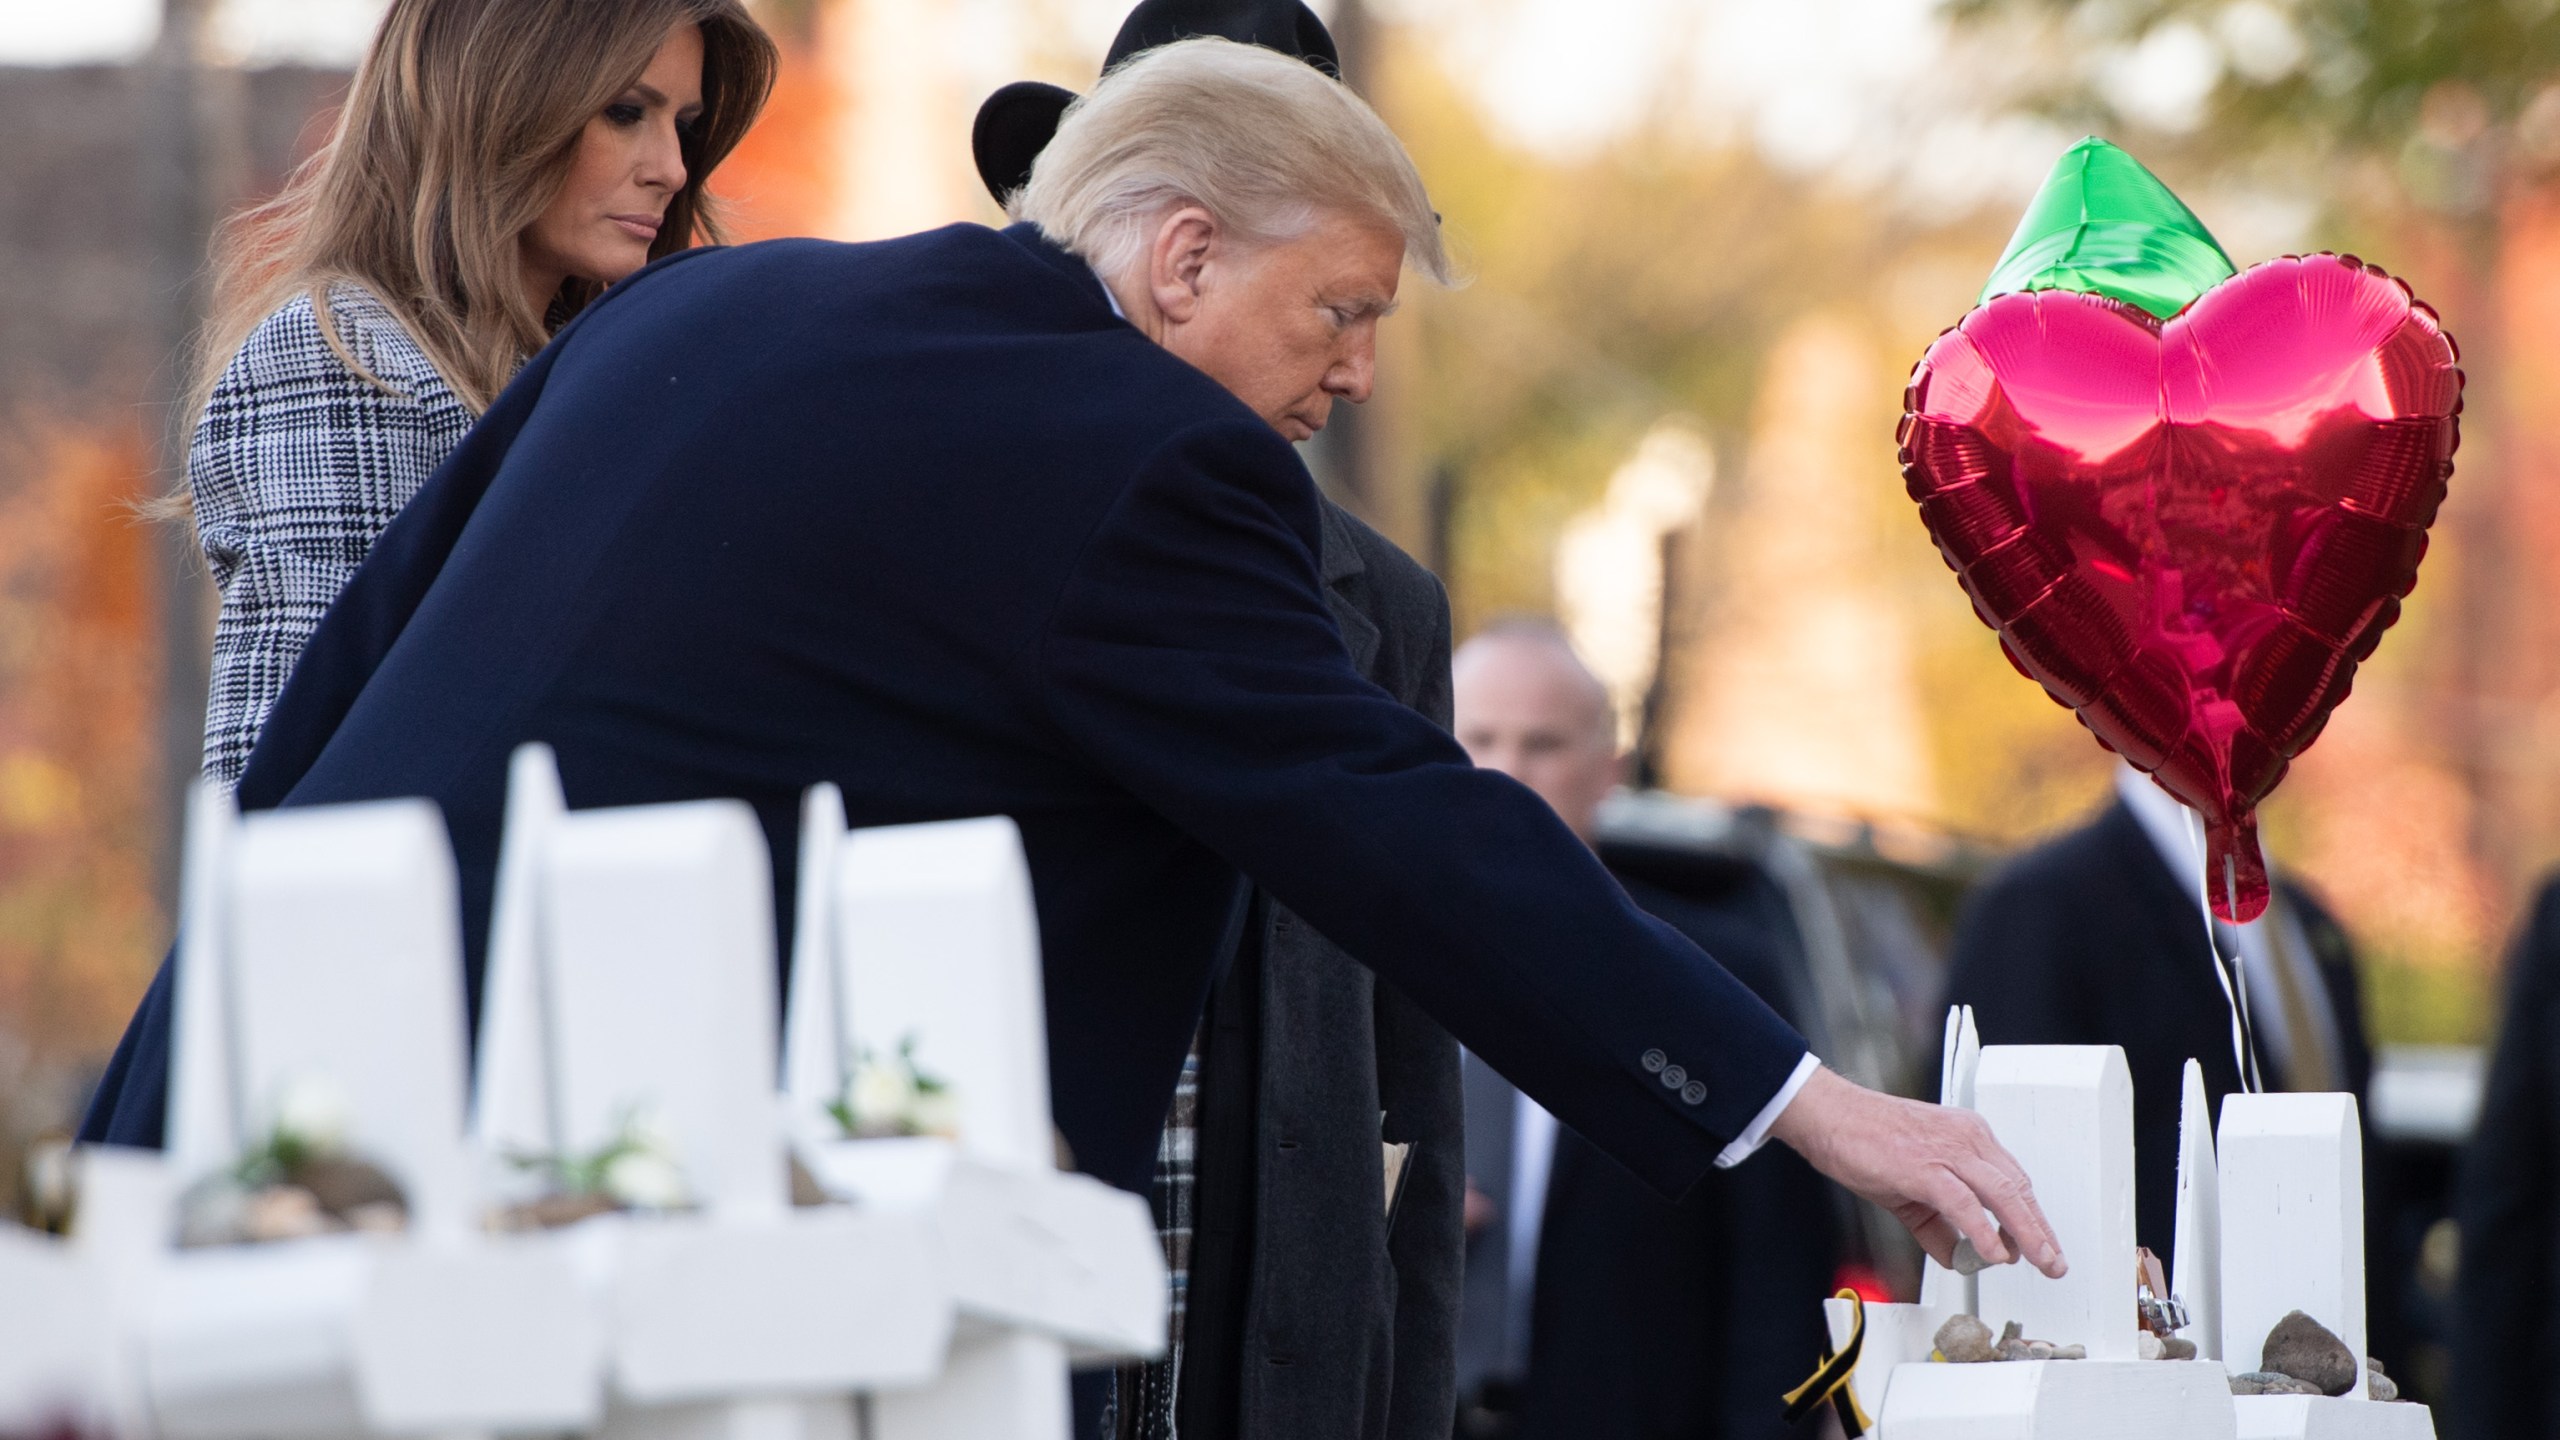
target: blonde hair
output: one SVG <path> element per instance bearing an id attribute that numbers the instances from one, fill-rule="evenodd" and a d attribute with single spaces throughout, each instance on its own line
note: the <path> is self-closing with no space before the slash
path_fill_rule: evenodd
<path id="1" fill-rule="evenodd" d="M 637 82 L 672 31 L 697 25 L 704 41 L 702 111 L 681 140 L 687 182 L 669 203 L 651 259 L 721 237 L 704 181 L 747 132 L 768 97 L 779 60 L 773 43 L 737 0 L 393 0 L 341 107 L 328 143 L 297 169 L 278 196 L 227 221 L 216 245 L 213 315 L 198 339 L 195 411 L 238 346 L 265 317 L 297 294 L 308 294 L 326 342 L 355 372 L 375 381 L 337 333 L 326 291 L 342 281 L 371 290 L 403 325 L 468 408 L 480 412 L 551 332 L 601 292 L 593 281 L 571 279 L 543 310 L 523 293 L 518 239 L 560 192 L 585 125 Z"/>
<path id="2" fill-rule="evenodd" d="M 1144 51 L 1114 68 L 1090 94 L 1074 102 L 1008 208 L 1109 277 L 1123 276 L 1144 257 L 1150 223 L 1183 204 L 1196 204 L 1249 240 L 1267 243 L 1297 238 L 1325 211 L 1370 220 L 1403 236 L 1407 263 L 1438 284 L 1452 284 L 1453 272 L 1427 192 L 1401 142 L 1352 90 L 1302 61 L 1262 47 L 1204 36 Z"/>

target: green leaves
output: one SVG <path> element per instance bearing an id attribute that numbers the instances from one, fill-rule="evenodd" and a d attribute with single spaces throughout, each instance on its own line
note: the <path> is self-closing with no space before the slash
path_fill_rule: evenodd
<path id="1" fill-rule="evenodd" d="M 2026 212 L 1979 298 L 1983 303 L 2001 294 L 2046 290 L 2070 290 L 2105 295 L 2132 304 L 2165 321 L 2205 291 L 2235 273 L 2235 266 L 2199 220 L 2166 186 L 2124 151 L 2102 139 L 2088 136 L 2060 157 Z"/>

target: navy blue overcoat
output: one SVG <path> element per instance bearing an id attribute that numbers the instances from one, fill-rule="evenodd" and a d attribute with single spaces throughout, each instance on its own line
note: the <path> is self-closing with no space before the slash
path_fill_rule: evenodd
<path id="1" fill-rule="evenodd" d="M 742 796 L 762 817 L 787 918 L 800 794 L 820 779 L 840 784 L 856 826 L 1004 813 L 1021 826 L 1040 910 L 1055 1118 L 1082 1169 L 1143 1193 L 1174 1081 L 1249 876 L 1415 1000 L 1561 1118 L 1664 1192 L 1683 1192 L 1776 1092 L 1805 1052 L 1796 1033 L 1687 939 L 1644 914 L 1530 790 L 1471 765 L 1452 739 L 1355 673 L 1319 583 L 1317 493 L 1292 447 L 1218 385 L 1117 318 L 1089 269 L 1030 230 L 960 226 L 870 245 L 788 240 L 673 257 L 608 293 L 533 361 L 389 531 L 313 639 L 253 756 L 239 793 L 246 809 L 426 795 L 441 804 L 460 860 L 474 1012 L 511 749 L 532 739 L 554 746 L 572 808 Z M 124 1040 L 89 1119 L 92 1137 L 156 1144 L 164 1116 L 169 1018 L 165 969 Z"/>

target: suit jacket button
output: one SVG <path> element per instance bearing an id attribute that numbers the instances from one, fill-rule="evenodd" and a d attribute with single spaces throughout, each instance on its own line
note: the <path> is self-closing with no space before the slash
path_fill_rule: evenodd
<path id="1" fill-rule="evenodd" d="M 1692 1080 L 1685 1084 L 1680 1093 L 1680 1097 L 1687 1105 L 1694 1106 L 1702 1104 L 1707 1094 L 1707 1088 L 1702 1081 Z"/>
<path id="2" fill-rule="evenodd" d="M 1671 1064 L 1660 1073 L 1661 1083 L 1668 1089 L 1678 1091 L 1687 1080 L 1687 1073 L 1683 1067 Z"/>
<path id="3" fill-rule="evenodd" d="M 1640 1063 L 1647 1072 L 1657 1074 L 1663 1071 L 1669 1061 L 1664 1051 L 1658 1049 L 1649 1049 L 1640 1057 Z"/>

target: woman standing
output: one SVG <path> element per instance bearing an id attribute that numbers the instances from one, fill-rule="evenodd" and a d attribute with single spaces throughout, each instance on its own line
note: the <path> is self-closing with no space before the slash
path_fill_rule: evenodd
<path id="1" fill-rule="evenodd" d="M 393 0 L 327 142 L 273 200 L 237 218 L 224 234 L 187 483 L 201 546 L 221 591 L 205 735 L 205 772 L 234 786 L 310 634 L 373 545 L 527 357 L 605 288 L 659 257 L 719 236 L 702 183 L 746 133 L 767 97 L 777 64 L 773 44 L 736 0 Z"/>

